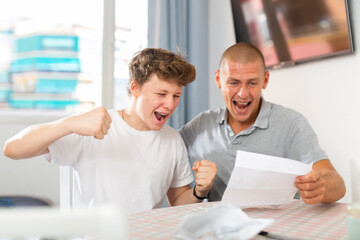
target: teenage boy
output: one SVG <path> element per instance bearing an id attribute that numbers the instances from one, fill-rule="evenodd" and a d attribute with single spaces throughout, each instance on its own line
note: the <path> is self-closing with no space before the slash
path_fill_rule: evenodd
<path id="1" fill-rule="evenodd" d="M 4 154 L 13 159 L 23 159 L 45 154 L 49 162 L 70 166 L 74 169 L 74 206 L 83 205 L 92 206 L 106 203 L 119 204 L 130 213 L 142 211 L 160 207 L 166 195 L 170 206 L 199 202 L 208 196 L 216 174 L 216 164 L 206 160 L 194 163 L 196 185 L 193 190 L 189 185 L 193 180 L 185 145 L 177 131 L 164 124 L 177 107 L 182 93 L 182 87 L 195 80 L 196 69 L 182 57 L 162 49 L 147 48 L 138 53 L 131 61 L 129 65 L 130 78 L 129 82 L 130 104 L 123 110 L 110 110 L 100 107 L 85 113 L 74 115 L 52 122 L 29 127 L 8 140 L 5 145 Z"/>

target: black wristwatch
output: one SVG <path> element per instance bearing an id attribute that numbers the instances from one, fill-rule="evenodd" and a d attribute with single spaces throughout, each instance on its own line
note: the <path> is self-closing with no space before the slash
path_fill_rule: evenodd
<path id="1" fill-rule="evenodd" d="M 210 197 L 210 190 L 208 193 L 205 197 L 201 197 L 197 196 L 195 188 L 196 188 L 196 184 L 195 187 L 193 189 L 193 196 L 195 196 L 198 200 L 202 200 L 207 199 Z"/>

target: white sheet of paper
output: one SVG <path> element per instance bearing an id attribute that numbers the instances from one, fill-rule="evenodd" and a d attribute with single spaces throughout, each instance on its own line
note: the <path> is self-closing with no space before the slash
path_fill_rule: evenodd
<path id="1" fill-rule="evenodd" d="M 261 206 L 276 206 L 286 204 L 291 202 L 297 191 L 293 184 L 297 175 L 304 175 L 310 172 L 312 168 L 312 164 L 306 164 L 295 160 L 254 153 L 242 151 L 238 151 L 237 153 L 235 166 L 226 189 L 222 198 L 222 202 L 230 203 L 242 208 Z"/>

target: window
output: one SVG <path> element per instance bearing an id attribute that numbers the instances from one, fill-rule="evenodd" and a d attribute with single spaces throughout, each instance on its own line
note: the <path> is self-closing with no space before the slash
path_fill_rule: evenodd
<path id="1" fill-rule="evenodd" d="M 96 0 L 84 0 L 72 1 L 68 0 L 56 1 L 37 0 L 31 1 L 13 0 L 0 8 L 1 22 L 0 32 L 1 46 L 6 52 L 5 57 L 1 57 L 0 76 L 1 109 L 33 110 L 59 110 L 74 111 L 78 108 L 89 108 L 99 103 L 101 95 L 97 90 L 101 84 L 101 49 L 103 10 L 103 2 Z"/>
<path id="2" fill-rule="evenodd" d="M 148 24 L 147 15 L 147 0 L 134 0 L 130 1 L 126 0 L 116 0 L 115 23 L 115 54 L 114 77 L 115 81 L 114 88 L 114 98 L 115 102 L 114 107 L 117 109 L 125 108 L 129 101 L 127 90 L 128 88 L 128 75 L 129 77 L 128 66 L 129 62 L 135 53 L 141 50 L 147 46 L 147 28 Z"/>
<path id="3" fill-rule="evenodd" d="M 106 95 L 102 89 L 104 81 L 102 80 L 103 72 L 102 63 L 107 62 L 102 55 L 113 57 L 114 68 L 113 78 L 106 81 L 113 81 L 112 95 L 115 108 L 124 107 L 128 102 L 127 92 L 128 74 L 127 65 L 134 53 L 147 46 L 147 0 L 136 0 L 132 1 L 118 0 L 112 0 L 106 1 L 115 4 L 115 15 L 111 21 L 115 22 L 114 32 L 105 32 L 105 34 L 114 34 L 115 43 L 112 56 L 103 52 L 103 22 L 108 12 L 113 11 L 110 7 L 103 9 L 104 1 L 94 0 L 79 0 L 75 1 L 67 0 L 58 1 L 38 0 L 29 1 L 25 0 L 13 0 L 0 7 L 0 111 L 21 112 L 26 111 L 32 113 L 37 111 L 54 112 L 67 112 L 82 111 L 102 104 L 102 95 Z"/>

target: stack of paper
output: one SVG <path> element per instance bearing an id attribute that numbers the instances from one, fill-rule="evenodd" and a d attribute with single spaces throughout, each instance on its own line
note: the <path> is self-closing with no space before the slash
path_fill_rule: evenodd
<path id="1" fill-rule="evenodd" d="M 304 175 L 311 172 L 312 164 L 305 164 L 301 162 L 290 159 L 283 158 L 247 152 L 239 151 L 237 153 L 235 166 L 224 194 L 222 201 L 230 203 L 242 208 L 249 207 L 282 205 L 290 202 L 298 190 L 294 186 L 295 178 L 300 175 Z"/>

